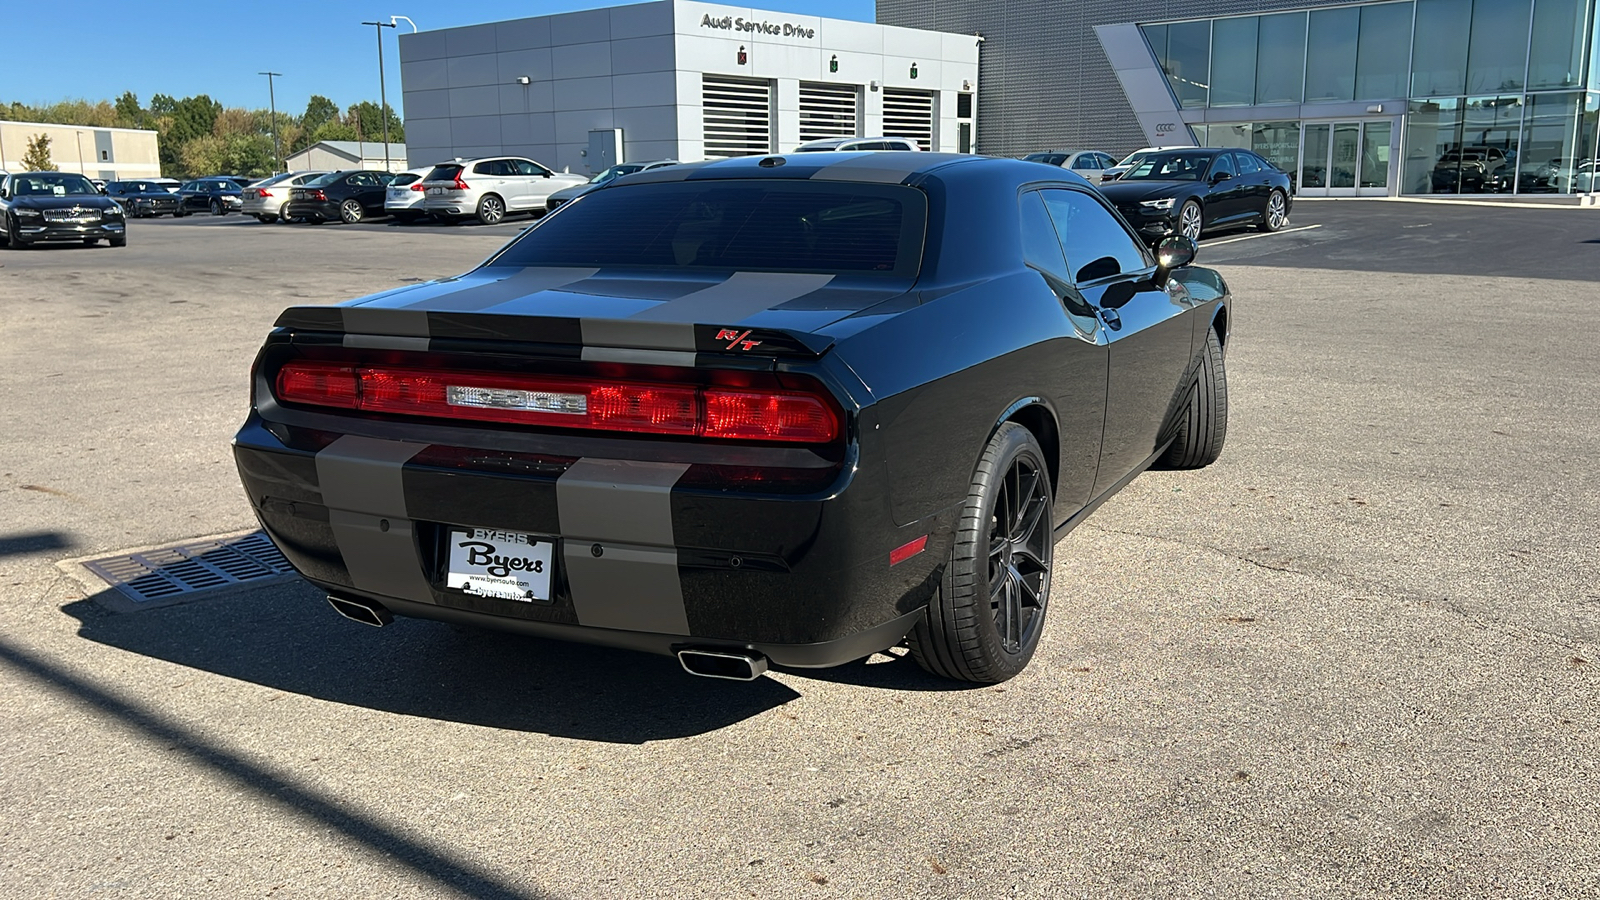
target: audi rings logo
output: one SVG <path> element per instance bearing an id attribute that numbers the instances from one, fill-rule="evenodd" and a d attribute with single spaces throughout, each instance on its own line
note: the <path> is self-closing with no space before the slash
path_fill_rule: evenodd
<path id="1" fill-rule="evenodd" d="M 1154 131 L 1157 136 L 1163 136 L 1172 134 L 1176 129 L 1176 123 L 1165 122 L 1156 124 Z"/>

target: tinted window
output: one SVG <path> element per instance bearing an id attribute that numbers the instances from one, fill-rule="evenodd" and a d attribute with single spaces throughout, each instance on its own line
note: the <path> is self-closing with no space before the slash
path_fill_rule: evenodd
<path id="1" fill-rule="evenodd" d="M 358 187 L 368 187 L 377 186 L 379 183 L 377 176 L 371 173 L 363 172 L 358 172 L 350 176 L 347 180 L 347 184 Z"/>
<path id="2" fill-rule="evenodd" d="M 436 166 L 424 177 L 423 181 L 452 181 L 456 179 L 462 170 L 461 165 L 451 164 L 442 164 Z"/>
<path id="3" fill-rule="evenodd" d="M 1075 170 L 1090 170 L 1098 168 L 1092 155 L 1088 154 L 1084 154 L 1077 157 L 1073 162 L 1071 168 Z"/>
<path id="4" fill-rule="evenodd" d="M 490 264 L 498 266 L 637 266 L 667 268 L 842 272 L 914 275 L 919 265 L 926 202 L 919 191 L 899 186 L 729 181 L 649 184 L 596 192 L 525 234 Z"/>
<path id="5" fill-rule="evenodd" d="M 305 183 L 306 186 L 313 186 L 317 187 L 326 186 L 337 182 L 343 177 L 344 173 L 334 172 L 319 176 Z"/>
<path id="6" fill-rule="evenodd" d="M 1263 167 L 1256 157 L 1251 154 L 1245 153 L 1236 153 L 1235 158 L 1239 165 L 1240 174 L 1244 175 L 1258 173 L 1263 171 Z"/>
<path id="7" fill-rule="evenodd" d="M 1096 199 L 1082 192 L 1062 190 L 1042 191 L 1051 220 L 1054 224 L 1074 283 L 1085 283 L 1116 275 L 1137 272 L 1147 267 L 1148 263 L 1139 245 L 1117 218 Z"/>
<path id="8" fill-rule="evenodd" d="M 402 186 L 410 184 L 419 180 L 420 176 L 415 173 L 403 173 L 395 177 L 391 184 L 393 186 Z"/>
<path id="9" fill-rule="evenodd" d="M 99 190 L 86 178 L 77 174 L 47 172 L 18 177 L 14 178 L 13 189 L 17 196 L 44 195 L 99 195 Z"/>
<path id="10" fill-rule="evenodd" d="M 1118 181 L 1145 180 L 1172 180 L 1199 181 L 1211 161 L 1212 153 L 1201 151 L 1170 151 L 1148 154 L 1120 177 Z"/>
<path id="11" fill-rule="evenodd" d="M 525 176 L 545 176 L 549 171 L 536 164 L 526 160 L 514 160 L 509 162 L 518 174 Z"/>
<path id="12" fill-rule="evenodd" d="M 1060 239 L 1039 192 L 1029 192 L 1021 198 L 1021 231 L 1025 263 L 1043 273 L 1053 289 L 1063 301 L 1063 307 L 1078 329 L 1086 333 L 1093 332 L 1096 325 L 1093 311 L 1071 292 L 1062 290 L 1071 283 Z"/>
<path id="13" fill-rule="evenodd" d="M 1232 154 L 1222 153 L 1217 156 L 1210 170 L 1209 177 L 1213 179 L 1220 175 L 1225 175 L 1232 177 L 1238 174 L 1232 161 Z"/>

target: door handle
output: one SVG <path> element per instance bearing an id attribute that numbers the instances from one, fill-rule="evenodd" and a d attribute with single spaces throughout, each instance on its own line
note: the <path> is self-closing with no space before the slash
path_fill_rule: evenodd
<path id="1" fill-rule="evenodd" d="M 1114 309 L 1106 308 L 1098 308 L 1097 310 L 1099 317 L 1107 327 L 1113 330 L 1120 330 L 1121 324 L 1120 316 Z"/>

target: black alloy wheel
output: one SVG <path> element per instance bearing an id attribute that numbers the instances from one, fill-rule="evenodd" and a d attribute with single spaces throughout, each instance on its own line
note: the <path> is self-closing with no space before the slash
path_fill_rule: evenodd
<path id="1" fill-rule="evenodd" d="M 1264 211 L 1262 221 L 1259 227 L 1262 232 L 1275 232 L 1283 228 L 1287 223 L 1288 216 L 1286 198 L 1282 192 L 1274 189 L 1270 194 L 1268 202 Z"/>
<path id="2" fill-rule="evenodd" d="M 1193 200 L 1188 200 L 1182 205 L 1178 218 L 1178 233 L 1198 242 L 1203 226 L 1203 217 L 1200 204 Z"/>
<path id="3" fill-rule="evenodd" d="M 353 198 L 342 202 L 339 209 L 340 219 L 347 224 L 355 224 L 361 222 L 365 214 L 360 201 Z"/>
<path id="4" fill-rule="evenodd" d="M 992 438 L 973 477 L 944 576 L 923 617 L 908 637 L 913 656 L 927 671 L 940 676 L 977 683 L 1000 683 L 1020 673 L 1036 651 L 1042 634 L 1050 588 L 1053 551 L 1052 485 L 1042 449 L 1033 434 L 1018 423 L 1005 423 Z"/>

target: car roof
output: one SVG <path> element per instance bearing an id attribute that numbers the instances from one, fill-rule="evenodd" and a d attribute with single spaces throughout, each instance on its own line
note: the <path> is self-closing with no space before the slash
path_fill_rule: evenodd
<path id="1" fill-rule="evenodd" d="M 999 171 L 1005 166 L 1024 167 L 1013 170 L 1018 177 L 1035 177 L 1042 171 L 1037 163 L 968 154 L 917 151 L 826 151 L 742 157 L 683 163 L 639 172 L 599 188 L 609 189 L 618 184 L 634 185 L 695 180 L 744 179 L 761 178 L 894 184 L 911 184 L 936 170 L 943 178 L 959 168 L 962 172 Z M 1064 170 L 1057 178 L 1078 179 L 1077 175 Z"/>

